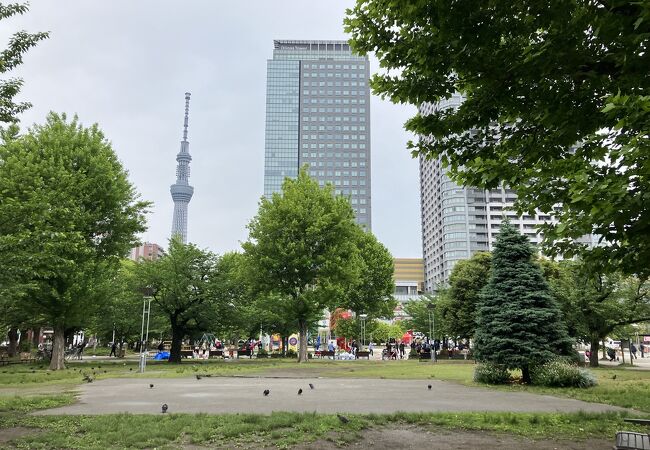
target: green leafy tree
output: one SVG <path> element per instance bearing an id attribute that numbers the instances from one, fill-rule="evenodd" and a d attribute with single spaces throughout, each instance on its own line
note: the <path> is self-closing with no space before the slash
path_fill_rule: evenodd
<path id="1" fill-rule="evenodd" d="M 361 53 L 374 51 L 384 71 L 371 79 L 374 92 L 393 101 L 421 105 L 427 102 L 434 104 L 460 92 L 465 100 L 458 109 L 438 109 L 427 115 L 419 114 L 406 122 L 406 128 L 418 135 L 431 137 L 412 144 L 413 154 L 428 158 L 439 158 L 461 184 L 492 189 L 506 183 L 518 192 L 517 211 L 530 214 L 537 208 L 558 218 L 560 223 L 543 226 L 545 244 L 555 252 L 569 255 L 582 250 L 594 264 L 643 276 L 650 272 L 650 241 L 647 237 L 650 224 L 650 167 L 647 156 L 650 152 L 650 78 L 646 75 L 650 62 L 647 44 L 650 27 L 650 2 L 632 0 L 575 0 L 560 2 L 530 0 L 495 2 L 451 2 L 444 0 L 411 2 L 407 5 L 390 0 L 358 0 L 345 21 L 354 48 Z M 588 251 L 576 239 L 590 232 L 600 236 L 607 244 Z"/>
<path id="2" fill-rule="evenodd" d="M 391 324 L 386 323 L 377 321 L 377 322 L 373 324 L 373 328 L 366 333 L 370 335 L 370 338 L 373 342 L 382 343 L 388 342 L 391 338 L 398 340 L 402 337 L 405 331 L 404 325 L 402 322 L 398 322 Z"/>
<path id="3" fill-rule="evenodd" d="M 65 116 L 51 113 L 44 125 L 35 125 L 27 134 L 5 142 L 0 146 L 0 270 L 6 283 L 1 289 L 10 291 L 9 301 L 19 301 L 22 309 L 55 329 L 51 369 L 63 369 L 64 335 L 66 330 L 83 327 L 106 299 L 107 288 L 119 265 L 120 260 L 136 242 L 136 234 L 145 230 L 143 215 L 149 203 L 141 202 L 110 145 L 96 124 L 86 129 L 75 119 L 68 121 Z"/>
<path id="4" fill-rule="evenodd" d="M 392 255 L 376 238 L 373 234 L 357 228 L 356 236 L 354 240 L 358 251 L 357 265 L 358 275 L 346 289 L 343 297 L 338 306 L 348 309 L 357 314 L 367 314 L 369 318 L 392 318 L 397 302 L 393 297 L 394 287 L 393 275 L 394 271 Z"/>
<path id="5" fill-rule="evenodd" d="M 317 182 L 310 178 L 303 168 L 296 179 L 285 179 L 281 193 L 274 193 L 271 198 L 262 198 L 257 216 L 249 223 L 250 238 L 243 246 L 248 259 L 253 281 L 259 292 L 275 296 L 288 317 L 297 321 L 300 339 L 299 363 L 307 361 L 307 330 L 320 316 L 325 307 L 335 305 L 342 296 L 343 287 L 351 284 L 358 275 L 358 253 L 355 240 L 357 226 L 354 222 L 353 210 L 346 198 L 335 196 L 332 185 L 320 188 Z"/>
<path id="6" fill-rule="evenodd" d="M 218 283 L 218 258 L 210 252 L 202 250 L 191 244 L 184 244 L 177 235 L 169 240 L 169 248 L 167 254 L 155 260 L 141 262 L 136 268 L 139 289 L 146 295 L 152 296 L 153 302 L 152 308 L 159 308 L 168 319 L 171 330 L 171 345 L 169 363 L 181 363 L 181 345 L 184 337 L 212 329 L 215 324 L 216 317 L 220 311 L 216 290 Z"/>
<path id="7" fill-rule="evenodd" d="M 476 312 L 481 290 L 487 285 L 490 274 L 491 260 L 491 254 L 486 252 L 477 252 L 468 260 L 461 260 L 455 265 L 449 278 L 449 287 L 442 312 L 442 318 L 449 333 L 453 336 L 469 339 L 473 337 L 476 329 Z"/>
<path id="8" fill-rule="evenodd" d="M 107 342 L 111 341 L 114 337 L 122 349 L 124 342 L 139 342 L 142 328 L 142 318 L 141 313 L 143 305 L 143 293 L 137 287 L 136 269 L 138 263 L 130 260 L 123 260 L 117 273 L 108 287 L 106 294 L 107 299 L 98 310 L 91 323 L 86 329 L 86 334 L 93 333 Z M 152 308 L 149 320 L 149 332 L 150 336 L 161 335 L 167 332 L 168 327 L 165 322 L 165 318 L 157 308 Z"/>
<path id="9" fill-rule="evenodd" d="M 13 34 L 9 41 L 7 48 L 0 52 L 0 72 L 3 76 L 23 63 L 23 55 L 30 49 L 49 36 L 48 32 L 30 33 L 24 31 L 20 31 Z M 0 80 L 0 123 L 13 123 L 18 121 L 17 116 L 22 112 L 31 107 L 30 103 L 24 102 L 18 103 L 14 102 L 14 97 L 19 93 L 24 81 L 20 78 L 14 77 Z M 0 3 L 0 21 L 10 18 L 13 16 L 25 14 L 28 10 L 28 3 Z"/>
<path id="10" fill-rule="evenodd" d="M 556 297 L 569 320 L 569 328 L 579 339 L 590 343 L 591 358 L 589 364 L 597 368 L 599 343 L 617 332 L 624 332 L 624 328 L 632 324 L 642 323 L 650 320 L 650 284 L 645 280 L 634 277 L 625 277 L 618 273 L 603 273 L 583 261 L 563 261 L 555 267 L 555 276 L 549 281 L 554 290 L 562 293 Z"/>
<path id="11" fill-rule="evenodd" d="M 478 360 L 502 365 L 512 369 L 521 369 L 523 381 L 530 384 L 530 367 L 547 361 L 557 354 L 569 354 L 573 342 L 568 337 L 562 318 L 561 310 L 555 302 L 539 267 L 533 260 L 534 250 L 526 238 L 507 222 L 503 222 L 497 238 L 492 258 L 492 269 L 488 284 L 481 294 L 475 336 L 476 356 Z"/>
<path id="12" fill-rule="evenodd" d="M 435 295 L 427 294 L 423 296 L 418 300 L 413 300 L 406 303 L 404 309 L 409 318 L 404 321 L 405 328 L 424 333 L 429 337 L 431 328 L 435 328 L 433 338 L 441 340 L 448 332 L 447 324 L 443 317 L 448 308 L 448 289 L 440 288 Z M 432 310 L 434 314 L 430 314 Z"/>

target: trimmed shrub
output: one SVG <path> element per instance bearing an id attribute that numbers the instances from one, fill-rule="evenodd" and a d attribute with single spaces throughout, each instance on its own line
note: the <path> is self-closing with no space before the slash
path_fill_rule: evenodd
<path id="1" fill-rule="evenodd" d="M 264 348 L 262 348 L 258 350 L 257 355 L 258 358 L 266 358 L 270 355 L 269 354 Z"/>
<path id="2" fill-rule="evenodd" d="M 490 384 L 507 384 L 512 380 L 509 372 L 505 366 L 503 366 L 491 363 L 484 363 L 477 366 L 474 372 L 474 381 L 476 382 Z"/>
<path id="3" fill-rule="evenodd" d="M 531 372 L 531 381 L 534 385 L 550 387 L 573 387 L 586 388 L 594 386 L 598 383 L 595 376 L 591 371 L 581 368 L 562 359 L 558 358 L 535 368 Z"/>
<path id="4" fill-rule="evenodd" d="M 286 353 L 286 358 L 297 358 L 298 356 L 298 355 L 294 350 L 289 349 Z"/>

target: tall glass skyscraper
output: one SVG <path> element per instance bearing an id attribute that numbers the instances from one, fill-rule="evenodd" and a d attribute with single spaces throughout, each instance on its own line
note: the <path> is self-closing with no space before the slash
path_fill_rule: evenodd
<path id="1" fill-rule="evenodd" d="M 346 41 L 331 41 L 275 40 L 274 44 L 273 59 L 267 61 L 267 84 L 265 152 L 264 193 L 267 197 L 280 190 L 284 177 L 296 177 L 301 166 L 308 165 L 310 176 L 322 184 L 331 183 L 338 194 L 348 196 L 355 211 L 357 222 L 370 230 L 371 222 L 370 131 L 370 94 L 368 85 L 369 67 L 368 58 L 353 54 Z"/>

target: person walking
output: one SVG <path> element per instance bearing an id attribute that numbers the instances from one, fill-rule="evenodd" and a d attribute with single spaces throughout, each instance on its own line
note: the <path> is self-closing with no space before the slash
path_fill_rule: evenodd
<path id="1" fill-rule="evenodd" d="M 111 350 L 109 356 L 110 357 L 112 356 L 117 357 L 116 350 L 117 350 L 117 346 L 116 342 L 113 342 L 111 348 Z"/>
<path id="2" fill-rule="evenodd" d="M 80 341 L 77 347 L 77 359 L 82 360 L 83 352 L 85 347 L 85 343 L 84 341 Z"/>
<path id="3" fill-rule="evenodd" d="M 372 356 L 373 356 L 373 350 L 374 346 L 373 342 L 370 342 L 368 346 L 369 355 Z"/>
<path id="4" fill-rule="evenodd" d="M 399 345 L 399 351 L 400 359 L 404 359 L 405 353 L 405 346 L 404 342 L 401 342 Z"/>
<path id="5" fill-rule="evenodd" d="M 630 346 L 630 351 L 631 359 L 638 359 L 636 353 L 637 353 L 637 349 L 635 345 L 631 341 Z"/>
<path id="6" fill-rule="evenodd" d="M 644 358 L 645 346 L 642 342 L 639 347 L 640 351 L 641 357 Z"/>

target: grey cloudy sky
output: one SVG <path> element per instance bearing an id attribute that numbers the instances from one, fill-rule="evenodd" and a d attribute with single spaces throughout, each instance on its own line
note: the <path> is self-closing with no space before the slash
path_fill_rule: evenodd
<path id="1" fill-rule="evenodd" d="M 169 1 L 139 0 L 90 1 L 86 0 L 31 0 L 31 11 L 21 18 L 4 21 L 0 36 L 4 44 L 10 33 L 22 29 L 51 32 L 51 37 L 27 54 L 23 67 L 13 72 L 26 80 L 20 99 L 31 101 L 35 106 L 21 117 L 23 126 L 42 121 L 49 110 L 78 115 L 84 124 L 99 123 L 128 171 L 143 198 L 154 202 L 147 232 L 141 238 L 166 245 L 170 233 L 173 205 L 168 189 L 175 179 L 175 157 L 180 145 L 185 91 L 191 92 L 189 139 L 192 158 L 190 182 L 196 189 L 189 207 L 188 240 L 219 253 L 237 249 L 247 237 L 246 225 L 255 214 L 263 186 L 266 60 L 272 58 L 273 39 L 347 39 L 342 26 L 345 8 L 352 5 L 353 1 L 319 0 L 225 2 L 214 0 Z M 403 130 L 403 123 L 414 111 L 414 107 L 394 105 L 373 96 L 371 108 L 373 231 L 396 257 L 421 257 L 418 175 L 418 166 L 405 147 L 410 136 Z"/>

